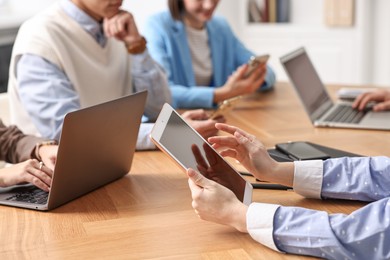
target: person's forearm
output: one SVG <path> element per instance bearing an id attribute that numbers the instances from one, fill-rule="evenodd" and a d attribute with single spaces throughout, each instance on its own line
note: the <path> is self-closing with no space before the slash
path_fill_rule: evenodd
<path id="1" fill-rule="evenodd" d="M 22 132 L 15 126 L 11 126 L 9 127 L 5 126 L 1 120 L 0 121 L 0 160 L 5 160 L 5 161 L 13 163 L 17 161 L 16 151 L 17 143 L 24 136 Z"/>
<path id="2" fill-rule="evenodd" d="M 10 163 L 17 163 L 29 159 L 35 147 L 36 143 L 43 139 L 37 137 L 24 135 L 19 129 L 15 126 L 6 127 L 0 120 L 0 160 L 4 160 Z"/>
<path id="3" fill-rule="evenodd" d="M 224 86 L 217 88 L 216 87 L 214 91 L 213 102 L 215 103 L 219 103 L 223 101 L 232 97 L 232 93 L 230 93 L 228 89 L 224 84 Z"/>
<path id="4" fill-rule="evenodd" d="M 21 138 L 17 144 L 17 147 L 15 151 L 15 155 L 17 156 L 16 162 L 21 162 L 31 158 L 33 158 L 36 153 L 36 151 L 35 151 L 37 143 L 43 142 L 45 139 L 42 138 L 29 135 L 25 135 L 22 139 Z"/>
<path id="5" fill-rule="evenodd" d="M 214 108 L 213 98 L 214 88 L 212 87 L 199 86 L 195 86 L 189 87 L 191 86 L 177 85 L 170 85 L 171 90 L 173 98 L 173 104 L 175 108 L 191 109 L 194 108 Z"/>
<path id="6" fill-rule="evenodd" d="M 290 162 L 286 162 L 284 163 L 278 163 L 268 172 L 264 174 L 264 178 L 262 180 L 281 184 L 286 186 L 291 187 L 293 186 L 294 176 L 294 163 Z"/>
<path id="7" fill-rule="evenodd" d="M 374 202 L 349 214 L 333 214 L 329 215 L 324 211 L 319 211 L 295 207 L 280 207 L 274 217 L 274 228 L 273 238 L 279 250 L 289 253 L 309 255 L 329 259 L 388 259 L 390 254 L 389 241 L 390 220 L 389 219 L 390 210 L 388 197 L 380 201 Z"/>
<path id="8" fill-rule="evenodd" d="M 390 196 L 389 185 L 390 187 L 390 174 L 384 174 L 390 170 L 389 162 L 390 158 L 381 156 L 376 157 L 352 157 L 334 158 L 324 161 L 324 167 L 323 182 L 321 196 L 325 198 L 351 199 L 365 201 L 374 201 L 380 199 L 385 198 Z"/>

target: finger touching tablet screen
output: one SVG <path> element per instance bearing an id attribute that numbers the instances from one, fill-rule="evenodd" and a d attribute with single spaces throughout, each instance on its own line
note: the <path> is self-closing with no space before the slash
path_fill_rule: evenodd
<path id="1" fill-rule="evenodd" d="M 153 142 L 164 152 L 169 156 L 185 171 L 189 168 L 195 169 L 208 178 L 217 182 L 233 191 L 239 200 L 248 206 L 251 202 L 252 196 L 252 186 L 218 153 L 208 143 L 199 133 L 186 123 L 186 122 L 169 104 L 165 104 L 162 109 L 150 135 Z"/>

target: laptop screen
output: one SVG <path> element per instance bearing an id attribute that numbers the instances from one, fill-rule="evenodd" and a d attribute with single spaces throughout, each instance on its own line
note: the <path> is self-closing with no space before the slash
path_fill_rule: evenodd
<path id="1" fill-rule="evenodd" d="M 329 102 L 330 98 L 316 71 L 307 54 L 303 48 L 296 51 L 297 55 L 287 55 L 286 58 L 282 58 L 282 62 L 287 73 L 292 83 L 295 87 L 307 112 L 311 115 L 315 113 L 317 109 L 321 107 L 324 103 Z"/>

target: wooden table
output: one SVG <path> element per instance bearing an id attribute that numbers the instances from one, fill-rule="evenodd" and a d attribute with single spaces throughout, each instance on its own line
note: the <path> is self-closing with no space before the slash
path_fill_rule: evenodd
<path id="1" fill-rule="evenodd" d="M 253 241 L 249 235 L 240 233 L 229 227 L 199 220 L 191 207 L 191 199 L 186 176 L 172 161 L 159 151 L 136 152 L 130 174 L 119 180 L 49 212 L 43 212 L 0 206 L 0 232 L 1 236 L 0 259 L 192 259 L 300 259 L 308 257 L 279 254 Z M 390 155 L 390 131 L 376 131 L 316 128 L 312 126 L 292 88 L 288 84 L 278 83 L 274 91 L 254 95 L 247 98 L 227 116 L 228 122 L 254 134 L 268 147 L 273 147 L 275 143 L 288 141 L 305 140 L 364 155 Z M 366 204 L 361 202 L 329 200 L 323 201 L 303 198 L 291 191 L 269 190 L 254 190 L 253 201 L 279 204 L 289 206 L 298 206 L 327 211 L 331 213 L 349 213 Z M 338 86 L 329 87 L 334 92 Z"/>

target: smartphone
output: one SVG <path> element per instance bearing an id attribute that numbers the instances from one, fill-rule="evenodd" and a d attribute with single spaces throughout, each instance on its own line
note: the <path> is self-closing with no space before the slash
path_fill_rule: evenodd
<path id="1" fill-rule="evenodd" d="M 253 71 L 255 69 L 261 64 L 267 63 L 268 60 L 270 56 L 269 54 L 264 54 L 266 55 L 255 56 L 251 56 L 248 62 L 248 69 L 244 76 L 244 77 L 248 77 Z"/>
<path id="2" fill-rule="evenodd" d="M 219 104 L 218 108 L 210 115 L 210 119 L 214 119 L 218 117 L 219 116 L 224 115 L 229 111 L 233 109 L 237 103 L 241 100 L 242 96 L 239 96 L 235 97 L 225 100 Z"/>
<path id="3" fill-rule="evenodd" d="M 330 158 L 330 156 L 324 152 L 311 145 L 306 142 L 302 142 L 300 141 L 298 142 L 292 142 L 286 143 L 276 144 L 276 149 L 288 155 L 291 159 L 296 160 L 309 160 L 320 159 L 324 160 Z"/>

